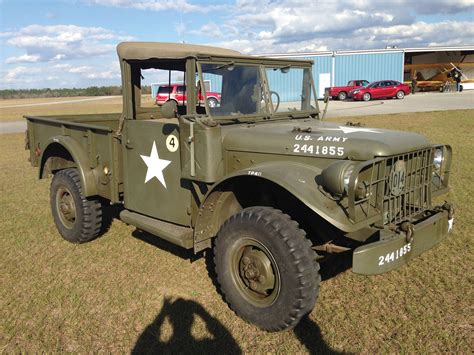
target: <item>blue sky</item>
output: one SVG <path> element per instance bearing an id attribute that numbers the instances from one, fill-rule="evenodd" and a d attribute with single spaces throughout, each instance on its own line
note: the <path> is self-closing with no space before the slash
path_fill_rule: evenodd
<path id="1" fill-rule="evenodd" d="M 64 0 L 48 1 L 0 0 L 0 88 L 84 87 L 94 85 L 120 85 L 120 75 L 115 52 L 115 45 L 123 40 L 180 42 L 217 45 L 249 53 L 283 53 L 328 50 L 384 48 L 388 45 L 407 47 L 474 44 L 474 0 L 357 0 L 306 1 L 302 0 L 268 0 L 204 1 L 182 0 L 167 1 L 145 0 Z"/>

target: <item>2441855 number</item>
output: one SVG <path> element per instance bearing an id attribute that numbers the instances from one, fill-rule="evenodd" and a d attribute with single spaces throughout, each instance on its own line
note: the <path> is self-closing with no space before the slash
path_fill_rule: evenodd
<path id="1" fill-rule="evenodd" d="M 308 144 L 303 144 L 303 145 L 296 143 L 293 147 L 293 152 L 298 153 L 302 153 L 319 155 L 342 156 L 344 155 L 344 147 L 330 146 L 324 146 Z"/>
<path id="2" fill-rule="evenodd" d="M 397 250 L 378 257 L 378 265 L 381 266 L 395 261 L 404 255 L 410 252 L 411 252 L 411 243 L 409 243 L 398 249 Z"/>

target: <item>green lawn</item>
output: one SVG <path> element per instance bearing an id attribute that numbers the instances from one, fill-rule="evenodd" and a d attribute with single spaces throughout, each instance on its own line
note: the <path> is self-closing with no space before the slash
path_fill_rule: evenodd
<path id="1" fill-rule="evenodd" d="M 133 349 L 139 352 L 151 344 L 156 352 L 164 350 L 179 352 L 231 352 L 240 350 L 246 352 L 362 352 L 366 353 L 435 352 L 471 353 L 473 348 L 473 249 L 471 245 L 474 226 L 474 189 L 472 184 L 474 167 L 474 111 L 461 110 L 444 112 L 400 114 L 337 120 L 357 122 L 372 126 L 413 131 L 427 135 L 432 141 L 451 144 L 454 152 L 451 180 L 451 191 L 446 198 L 456 204 L 455 230 L 443 244 L 419 257 L 403 268 L 386 274 L 368 277 L 354 274 L 348 269 L 324 280 L 316 308 L 293 332 L 265 333 L 234 315 L 222 300 L 209 276 L 205 257 L 194 261 L 191 254 L 151 236 L 139 232 L 116 220 L 107 234 L 89 244 L 73 245 L 62 240 L 54 227 L 49 207 L 49 180 L 36 180 L 37 170 L 29 166 L 22 134 L 1 135 L 0 146 L 0 247 L 3 254 L 1 260 L 1 310 L 0 347 L 5 353 L 72 352 L 129 352 Z"/>

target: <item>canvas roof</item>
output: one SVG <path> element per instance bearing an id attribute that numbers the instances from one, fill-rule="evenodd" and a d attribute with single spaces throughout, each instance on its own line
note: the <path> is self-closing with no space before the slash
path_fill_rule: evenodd
<path id="1" fill-rule="evenodd" d="M 121 59 L 130 60 L 144 60 L 156 58 L 165 59 L 179 59 L 191 57 L 220 56 L 242 56 L 240 52 L 232 50 L 208 46 L 175 43 L 155 42 L 122 42 L 117 47 L 117 53 Z"/>
<path id="2" fill-rule="evenodd" d="M 192 57 L 192 58 L 213 57 L 226 57 L 248 59 L 257 60 L 262 58 L 248 55 L 244 55 L 237 51 L 221 48 L 209 46 L 177 43 L 155 42 L 123 42 L 118 44 L 117 49 L 118 56 L 122 60 L 138 60 L 161 59 L 182 59 Z M 288 59 L 284 59 L 266 58 L 274 61 L 281 62 L 285 61 L 288 62 Z M 304 60 L 298 60 L 298 62 L 312 63 L 312 61 Z M 294 62 L 296 60 L 289 60 Z"/>

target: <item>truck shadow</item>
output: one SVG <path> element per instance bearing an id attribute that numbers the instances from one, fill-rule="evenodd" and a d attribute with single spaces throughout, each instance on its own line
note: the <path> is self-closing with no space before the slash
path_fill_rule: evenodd
<path id="1" fill-rule="evenodd" d="M 191 353 L 219 353 L 224 352 L 230 354 L 241 354 L 242 352 L 237 343 L 225 326 L 221 324 L 218 320 L 210 315 L 200 304 L 193 301 L 180 298 L 173 300 L 171 298 L 165 297 L 162 309 L 151 324 L 149 324 L 139 337 L 132 351 L 132 354 Z M 196 338 L 192 333 L 192 327 L 197 317 L 205 324 L 208 335 L 201 338 Z M 164 330 L 165 320 L 172 328 L 172 337 L 166 336 L 167 340 L 162 340 Z"/>
<path id="2" fill-rule="evenodd" d="M 328 280 L 348 270 L 352 267 L 352 257 L 353 251 L 351 250 L 346 252 L 329 256 L 325 261 L 321 263 L 321 270 L 320 272 L 322 281 Z"/>
<path id="3" fill-rule="evenodd" d="M 173 244 L 169 242 L 142 230 L 137 229 L 132 232 L 133 237 L 153 246 L 170 253 L 180 258 L 193 261 L 195 260 L 195 256 L 192 250 L 190 248 L 189 250 Z"/>

